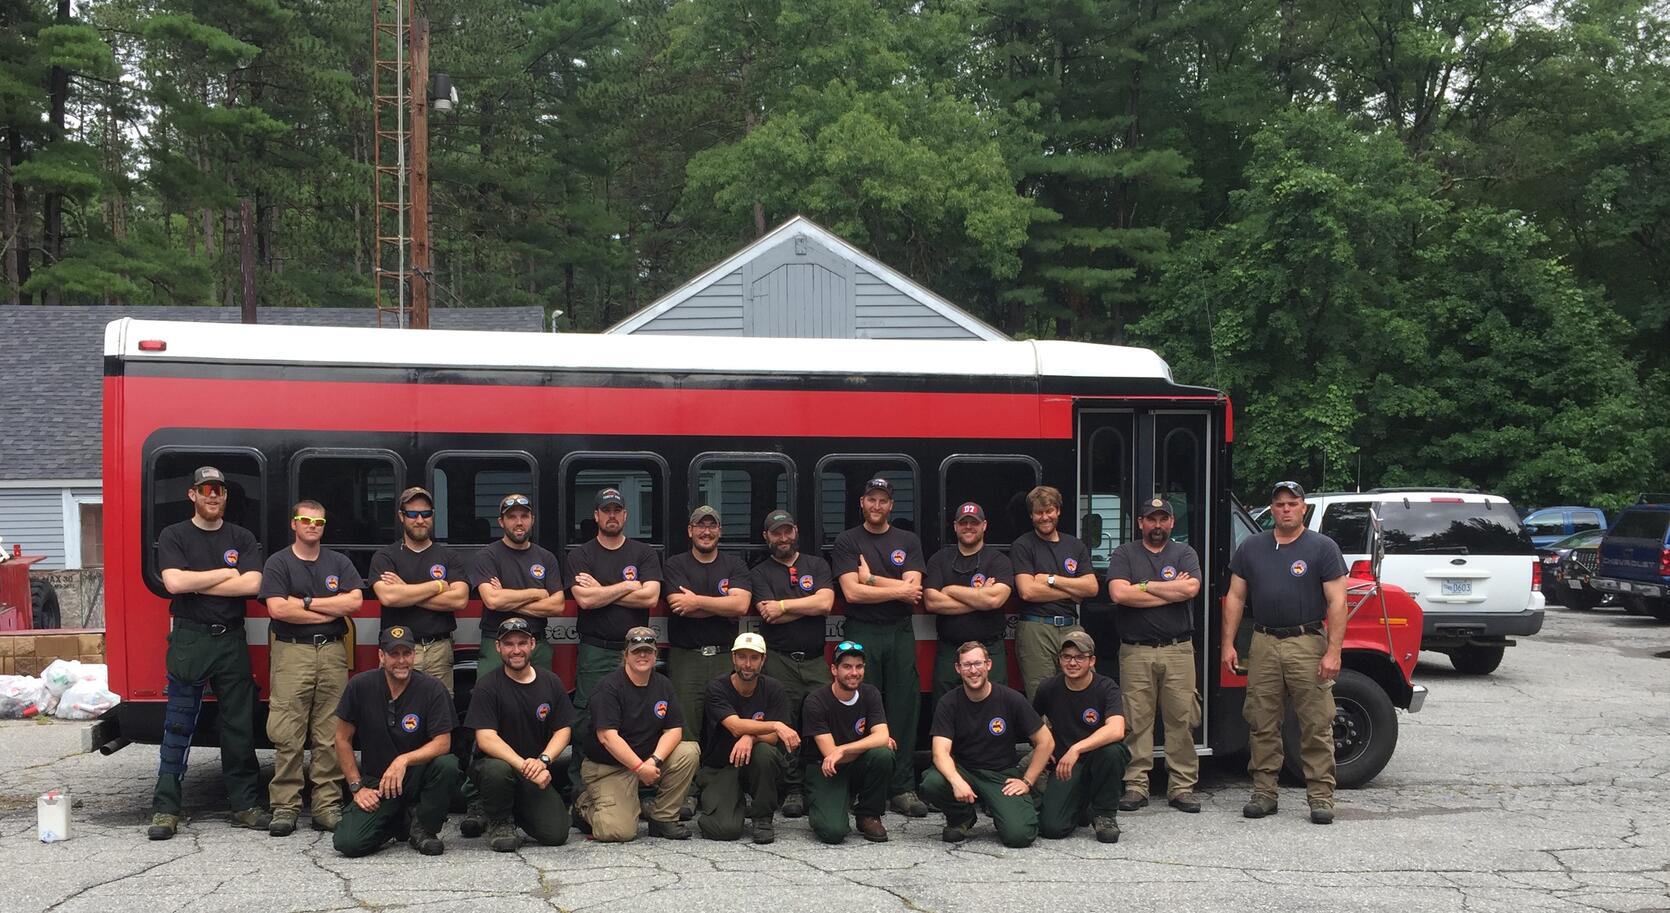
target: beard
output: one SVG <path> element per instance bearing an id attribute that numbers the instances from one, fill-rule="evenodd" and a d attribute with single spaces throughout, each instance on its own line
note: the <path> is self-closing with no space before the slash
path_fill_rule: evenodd
<path id="1" fill-rule="evenodd" d="M 1163 546 L 1169 537 L 1167 533 L 1164 529 L 1156 527 L 1147 531 L 1144 535 L 1144 537 L 1148 544 L 1155 546 Z"/>
<path id="2" fill-rule="evenodd" d="M 528 541 L 529 535 L 529 531 L 512 529 L 506 528 L 505 535 L 513 542 L 520 544 Z"/>
<path id="3" fill-rule="evenodd" d="M 405 533 L 408 538 L 415 542 L 420 542 L 429 541 L 433 535 L 433 531 L 431 527 L 423 526 L 413 526 L 405 528 Z"/>
<path id="4" fill-rule="evenodd" d="M 771 545 L 771 552 L 773 557 L 786 560 L 795 554 L 797 550 L 797 543 L 792 541 L 785 543 Z"/>

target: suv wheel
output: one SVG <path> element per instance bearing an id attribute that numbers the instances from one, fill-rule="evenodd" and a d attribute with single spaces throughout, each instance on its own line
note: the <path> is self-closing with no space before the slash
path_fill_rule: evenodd
<path id="1" fill-rule="evenodd" d="M 1661 597 L 1644 600 L 1647 611 L 1655 618 L 1662 622 L 1670 623 L 1670 598 Z"/>
<path id="2" fill-rule="evenodd" d="M 1627 615 L 1644 616 L 1650 614 L 1646 597 L 1635 595 L 1621 595 L 1621 599 Z"/>
<path id="3" fill-rule="evenodd" d="M 31 578 L 32 626 L 35 630 L 61 628 L 61 609 L 58 594 L 50 582 L 44 579 Z"/>
<path id="4" fill-rule="evenodd" d="M 1457 648 L 1449 653 L 1452 664 L 1457 671 L 1466 675 L 1487 675 L 1496 670 L 1504 657 L 1506 647 L 1502 645 L 1488 646 L 1470 644 Z"/>
<path id="5" fill-rule="evenodd" d="M 1334 685 L 1335 713 L 1333 724 L 1337 785 L 1342 788 L 1356 788 L 1367 784 L 1385 768 L 1394 753 L 1398 737 L 1398 722 L 1394 705 L 1384 689 L 1366 674 L 1347 668 L 1342 670 Z M 1303 782 L 1297 718 L 1289 711 L 1283 725 L 1284 747 L 1284 766 L 1290 775 Z"/>

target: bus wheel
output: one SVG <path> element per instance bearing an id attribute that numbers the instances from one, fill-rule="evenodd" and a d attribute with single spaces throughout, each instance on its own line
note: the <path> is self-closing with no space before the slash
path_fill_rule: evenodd
<path id="1" fill-rule="evenodd" d="M 1375 681 L 1362 673 L 1348 668 L 1342 670 L 1334 685 L 1335 711 L 1333 726 L 1337 787 L 1356 788 L 1367 784 L 1384 769 L 1395 751 L 1398 735 L 1398 723 L 1394 706 L 1389 696 Z M 1302 784 L 1303 776 L 1297 720 L 1290 711 L 1283 727 L 1284 749 L 1284 768 Z"/>

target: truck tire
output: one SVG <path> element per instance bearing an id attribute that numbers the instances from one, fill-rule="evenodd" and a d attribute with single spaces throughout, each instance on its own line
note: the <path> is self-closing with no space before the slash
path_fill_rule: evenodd
<path id="1" fill-rule="evenodd" d="M 1645 616 L 1649 614 L 1646 597 L 1626 594 L 1619 596 L 1627 614 L 1635 616 Z"/>
<path id="2" fill-rule="evenodd" d="M 30 582 L 32 610 L 32 626 L 36 629 L 54 629 L 62 627 L 60 602 L 55 589 L 51 583 L 44 579 L 32 578 Z"/>
<path id="3" fill-rule="evenodd" d="M 1486 675 L 1495 671 L 1501 663 L 1505 653 L 1505 646 L 1464 645 L 1449 652 L 1452 664 L 1457 671 L 1465 675 Z"/>
<path id="4" fill-rule="evenodd" d="M 1573 590 L 1564 594 L 1565 606 L 1575 611 L 1591 611 L 1599 605 L 1603 597 L 1601 593 L 1591 590 Z"/>
<path id="5" fill-rule="evenodd" d="M 1363 673 L 1348 668 L 1342 670 L 1334 685 L 1335 715 L 1333 728 L 1336 757 L 1336 783 L 1339 788 L 1358 788 L 1370 782 L 1386 767 L 1394 753 L 1398 738 L 1398 719 L 1391 698 L 1380 685 Z M 1299 731 L 1296 717 L 1290 710 L 1283 725 L 1284 767 L 1289 775 L 1303 783 L 1303 770 L 1300 756 Z"/>
<path id="6" fill-rule="evenodd" d="M 1670 598 L 1659 597 L 1644 600 L 1647 611 L 1660 622 L 1670 623 Z"/>

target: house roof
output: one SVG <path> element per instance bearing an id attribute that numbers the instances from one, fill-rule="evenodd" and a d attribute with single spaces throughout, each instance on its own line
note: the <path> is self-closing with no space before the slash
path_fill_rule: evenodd
<path id="1" fill-rule="evenodd" d="M 180 306 L 0 306 L 0 430 L 0 481 L 101 478 L 103 348 L 106 324 L 122 317 L 238 324 L 242 312 L 237 308 Z M 436 308 L 431 311 L 431 326 L 437 329 L 514 330 L 540 333 L 545 327 L 541 307 L 488 308 Z M 376 311 L 371 308 L 274 308 L 262 308 L 258 315 L 263 324 L 335 327 L 377 327 Z"/>
<path id="2" fill-rule="evenodd" d="M 804 216 L 797 215 L 696 277 L 605 331 L 612 334 L 630 334 L 727 276 L 749 261 L 761 256 L 783 242 L 798 235 L 808 237 L 861 267 L 917 302 L 967 330 L 978 339 L 996 341 L 1009 340 L 1009 336 L 941 297 Z"/>

